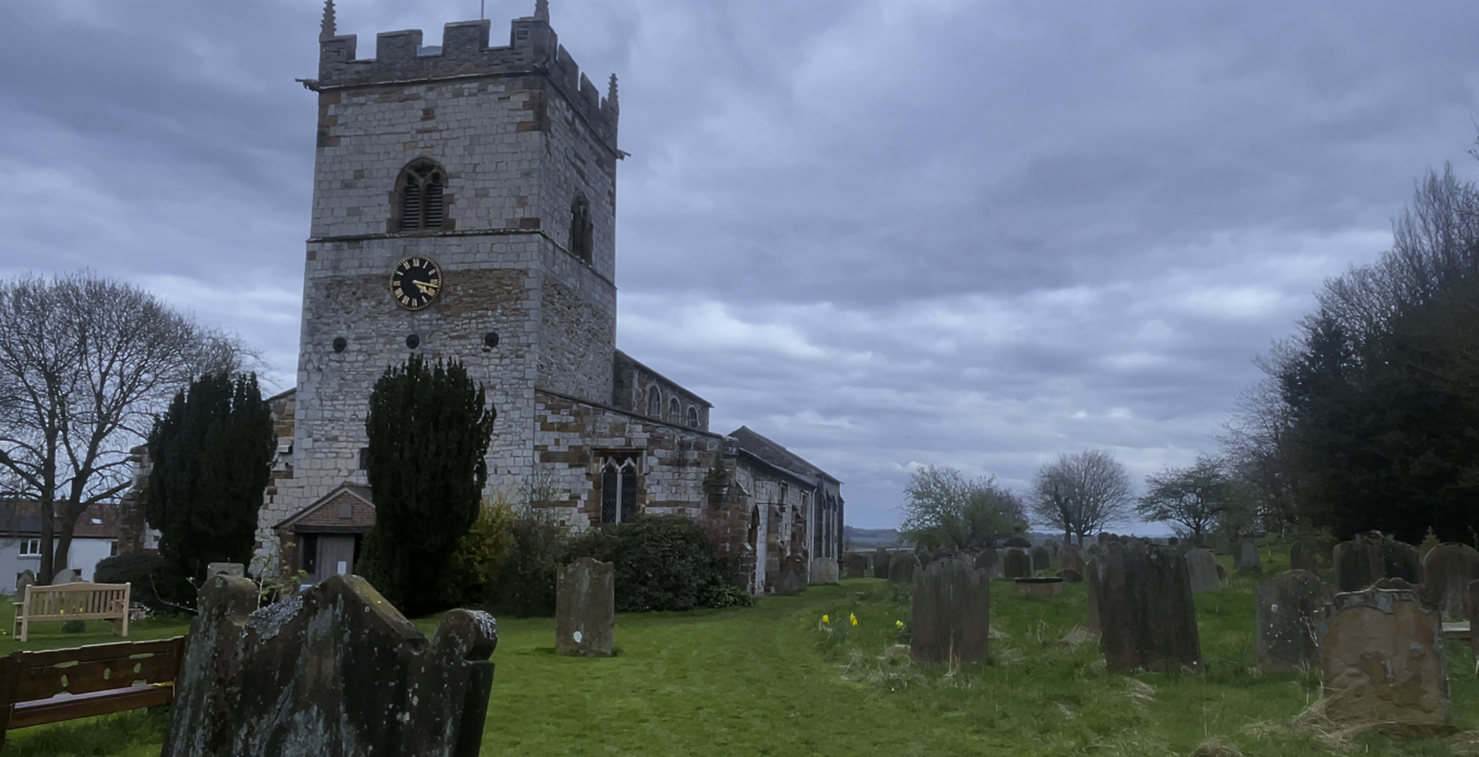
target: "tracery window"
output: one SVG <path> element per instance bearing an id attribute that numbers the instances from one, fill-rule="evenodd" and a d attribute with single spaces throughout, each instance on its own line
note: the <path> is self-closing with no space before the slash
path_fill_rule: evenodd
<path id="1" fill-rule="evenodd" d="M 402 172 L 398 181 L 400 230 L 412 230 L 438 228 L 444 227 L 444 198 L 445 173 L 435 162 L 425 159 L 418 159 L 407 166 Z"/>
<path id="2" fill-rule="evenodd" d="M 681 406 L 679 401 L 676 397 L 670 399 L 669 406 L 668 421 L 674 424 L 681 423 Z"/>
<path id="3" fill-rule="evenodd" d="M 687 412 L 687 426 L 696 429 L 700 426 L 699 418 L 697 408 L 693 406 L 689 406 Z"/>
<path id="4" fill-rule="evenodd" d="M 635 461 L 629 458 L 624 460 L 608 459 L 603 466 L 602 473 L 601 500 L 601 523 L 605 525 L 633 521 L 637 515 L 637 467 Z"/>

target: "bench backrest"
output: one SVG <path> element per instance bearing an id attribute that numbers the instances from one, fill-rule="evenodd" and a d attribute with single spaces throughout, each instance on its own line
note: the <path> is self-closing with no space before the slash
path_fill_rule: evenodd
<path id="1" fill-rule="evenodd" d="M 24 601 L 24 612 L 30 618 L 53 617 L 70 617 L 84 619 L 93 619 L 118 615 L 127 611 L 130 584 L 71 583 L 51 586 L 27 586 Z"/>
<path id="2" fill-rule="evenodd" d="M 178 676 L 186 645 L 186 636 L 157 641 L 107 643 L 68 649 L 14 653 L 0 660 L 0 681 L 14 685 L 11 702 L 20 702 L 44 699 L 64 693 L 81 694 L 131 687 L 135 685 L 172 682 Z"/>

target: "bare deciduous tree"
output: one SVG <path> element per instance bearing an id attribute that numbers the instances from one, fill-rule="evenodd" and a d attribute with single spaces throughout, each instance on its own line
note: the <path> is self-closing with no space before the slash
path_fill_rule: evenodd
<path id="1" fill-rule="evenodd" d="M 1130 479 L 1124 468 L 1110 453 L 1100 450 L 1088 450 L 1075 454 L 1060 454 L 1058 459 L 1041 467 L 1034 477 L 1031 507 L 1039 521 L 1064 532 L 1066 541 L 1075 534 L 1081 545 L 1085 536 L 1126 517 L 1133 494 Z"/>
<path id="2" fill-rule="evenodd" d="M 0 495 L 38 501 L 41 519 L 41 560 L 39 578 L 45 584 L 66 564 L 75 523 L 88 506 L 116 497 L 130 485 L 126 459 L 128 449 L 146 437 L 156 412 L 165 407 L 173 394 L 199 372 L 240 369 L 251 356 L 230 336 L 202 328 L 137 287 L 85 273 L 52 277 L 27 276 L 0 281 L 0 471 L 10 490 Z"/>

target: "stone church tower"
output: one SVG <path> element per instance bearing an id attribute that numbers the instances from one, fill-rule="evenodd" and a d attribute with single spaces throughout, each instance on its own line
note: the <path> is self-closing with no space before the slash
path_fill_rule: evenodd
<path id="1" fill-rule="evenodd" d="M 527 478 L 534 470 L 536 387 L 601 405 L 612 403 L 616 305 L 614 223 L 618 109 L 614 74 L 604 98 L 579 70 L 550 27 L 547 0 L 538 0 L 533 17 L 514 19 L 507 46 L 490 46 L 489 20 L 446 24 L 441 47 L 424 46 L 420 30 L 378 33 L 373 58 L 359 59 L 356 36 L 337 36 L 333 0 L 327 0 L 322 27 L 318 79 L 303 81 L 318 97 L 317 143 L 310 238 L 307 243 L 300 347 L 291 450 L 292 469 L 262 512 L 261 523 L 269 526 L 350 481 L 361 481 L 367 399 L 377 378 L 411 354 L 460 360 L 485 387 L 498 416 L 488 458 L 491 484 Z"/>

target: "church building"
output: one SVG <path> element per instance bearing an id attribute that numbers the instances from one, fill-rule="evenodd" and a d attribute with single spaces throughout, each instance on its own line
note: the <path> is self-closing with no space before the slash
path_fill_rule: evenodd
<path id="1" fill-rule="evenodd" d="M 319 98 L 310 238 L 306 247 L 297 388 L 271 399 L 279 436 L 278 459 L 259 519 L 259 536 L 293 546 L 281 555 L 290 569 L 306 569 L 316 579 L 352 570 L 358 544 L 375 517 L 365 469 L 367 399 L 377 378 L 412 354 L 459 360 L 484 387 L 498 417 L 487 457 L 490 497 L 541 488 L 541 505 L 576 532 L 645 514 L 683 514 L 702 524 L 722 553 L 740 557 L 743 585 L 757 594 L 808 582 L 836 582 L 844 508 L 838 480 L 747 427 L 725 436 L 709 430 L 711 403 L 616 348 L 616 182 L 619 110 L 616 77 L 611 77 L 604 94 L 583 74 L 551 28 L 547 0 L 537 0 L 533 16 L 513 20 L 506 45 L 491 45 L 489 20 L 447 24 L 440 46 L 425 46 L 419 29 L 379 33 L 373 57 L 360 57 L 355 36 L 337 34 L 333 0 L 327 0 L 322 25 L 318 76 L 302 83 Z"/>

